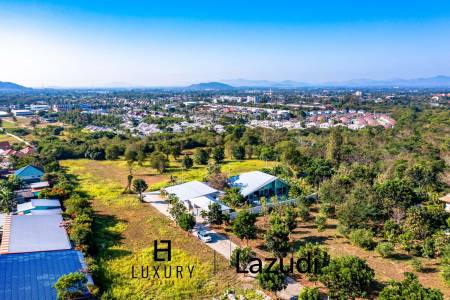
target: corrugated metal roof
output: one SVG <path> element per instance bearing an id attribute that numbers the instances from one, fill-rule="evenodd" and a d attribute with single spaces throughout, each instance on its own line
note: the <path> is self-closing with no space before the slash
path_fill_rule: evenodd
<path id="1" fill-rule="evenodd" d="M 33 176 L 40 176 L 44 175 L 44 172 L 43 172 L 39 169 L 31 165 L 27 165 L 27 166 L 21 168 L 15 171 L 15 175 L 18 176 L 24 177 Z"/>
<path id="2" fill-rule="evenodd" d="M 182 201 L 189 200 L 197 197 L 204 196 L 218 192 L 219 191 L 205 184 L 198 181 L 192 181 L 185 183 L 165 188 L 165 191 L 169 194 L 174 194 Z"/>
<path id="3" fill-rule="evenodd" d="M 31 183 L 30 186 L 32 188 L 39 188 L 48 187 L 49 185 L 48 181 L 40 181 L 42 182 Z"/>
<path id="4" fill-rule="evenodd" d="M 84 268 L 80 260 L 82 254 L 75 250 L 65 250 L 63 251 L 58 251 L 12 254 L 0 255 L 0 299 L 5 300 L 16 300 L 20 299 L 35 300 L 45 300 L 56 299 L 56 291 L 53 286 L 60 276 L 73 272 L 77 272 Z"/>
<path id="5" fill-rule="evenodd" d="M 217 202 L 220 204 L 222 211 L 230 210 L 230 208 L 222 203 L 210 197 L 204 196 L 200 196 L 202 197 L 198 197 L 191 199 L 190 198 L 191 203 L 204 210 L 207 211 L 209 210 L 209 205 L 210 205 Z"/>
<path id="6" fill-rule="evenodd" d="M 251 172 L 247 172 L 236 176 L 230 177 L 229 181 L 231 186 L 240 188 L 241 193 L 244 197 L 256 191 L 262 187 L 276 180 L 277 177 L 263 172 L 257 171 L 253 171 Z"/>
<path id="7" fill-rule="evenodd" d="M 61 225 L 63 220 L 61 215 L 57 214 L 58 215 L 15 215 L 11 216 L 10 233 L 9 244 L 7 252 L 10 253 L 16 253 L 59 250 L 71 249 L 71 245 L 66 230 Z"/>
<path id="8" fill-rule="evenodd" d="M 55 207 L 53 208 L 61 207 L 60 201 L 56 199 L 32 199 L 31 201 L 20 204 L 17 205 L 17 210 L 18 212 L 22 212 L 28 210 L 35 209 L 41 207 Z"/>

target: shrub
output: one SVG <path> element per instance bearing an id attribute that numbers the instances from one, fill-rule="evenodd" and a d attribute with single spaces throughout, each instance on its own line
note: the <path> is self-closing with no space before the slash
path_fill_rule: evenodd
<path id="1" fill-rule="evenodd" d="M 320 296 L 319 289 L 316 287 L 313 288 L 305 287 L 303 288 L 302 288 L 299 295 L 298 300 L 320 300 Z"/>
<path id="2" fill-rule="evenodd" d="M 432 258 L 435 256 L 435 242 L 433 238 L 428 238 L 424 240 L 422 246 L 421 253 L 423 257 Z"/>
<path id="3" fill-rule="evenodd" d="M 311 272 L 305 272 L 310 280 L 313 281 L 317 280 L 318 275 L 322 274 L 322 269 L 329 264 L 329 257 L 328 253 L 325 248 L 317 244 L 310 243 L 308 242 L 300 247 L 296 254 L 296 259 L 304 258 L 308 259 L 309 256 L 310 260 L 309 264 L 310 263 L 312 267 Z M 303 260 L 300 264 L 301 270 L 306 270 L 309 268 Z M 317 264 L 314 262 L 317 261 Z"/>
<path id="4" fill-rule="evenodd" d="M 405 278 L 402 282 L 392 281 L 385 287 L 384 287 L 379 296 L 379 300 L 387 300 L 396 299 L 400 300 L 415 299 L 440 300 L 444 300 L 442 293 L 437 289 L 424 288 L 418 280 L 416 275 L 412 273 L 406 272 L 404 274 Z"/>
<path id="5" fill-rule="evenodd" d="M 270 273 L 266 266 L 260 273 L 259 272 L 256 278 L 260 286 L 265 289 L 271 291 L 275 292 L 284 289 L 287 285 L 285 282 L 285 275 L 281 270 L 279 265 L 275 265 L 270 269 Z"/>
<path id="6" fill-rule="evenodd" d="M 298 206 L 297 213 L 301 220 L 305 222 L 306 221 L 309 219 L 309 215 L 310 215 L 309 211 L 309 207 L 303 204 L 301 204 Z"/>
<path id="7" fill-rule="evenodd" d="M 230 265 L 236 267 L 237 263 L 237 258 L 239 254 L 239 268 L 244 271 L 247 267 L 251 259 L 256 257 L 256 253 L 252 251 L 253 250 L 249 247 L 241 248 L 238 247 L 233 250 L 230 260 Z"/>
<path id="8" fill-rule="evenodd" d="M 381 257 L 386 258 L 392 257 L 392 256 L 394 252 L 394 244 L 390 242 L 385 242 L 377 245 L 376 249 L 375 249 L 376 251 Z"/>
<path id="9" fill-rule="evenodd" d="M 177 221 L 178 225 L 184 230 L 190 232 L 194 227 L 196 223 L 195 218 L 192 214 L 185 212 L 183 212 L 178 216 Z"/>
<path id="10" fill-rule="evenodd" d="M 57 299 L 70 299 L 80 297 L 84 295 L 86 291 L 86 287 L 87 279 L 83 273 L 79 272 L 74 272 L 76 273 L 71 273 L 61 276 L 55 284 L 54 287 L 57 292 Z"/>
<path id="11" fill-rule="evenodd" d="M 333 204 L 329 203 L 321 203 L 319 211 L 322 214 L 326 215 L 328 217 L 333 217 L 335 213 L 335 206 Z"/>
<path id="12" fill-rule="evenodd" d="M 371 230 L 363 229 L 357 229 L 350 232 L 349 237 L 351 243 L 355 245 L 368 250 L 372 250 L 375 244 L 373 238 L 373 233 Z"/>
<path id="13" fill-rule="evenodd" d="M 321 232 L 325 230 L 326 228 L 326 224 L 327 218 L 326 216 L 322 214 L 318 214 L 315 219 L 315 224 L 317 228 L 318 231 Z"/>
<path id="14" fill-rule="evenodd" d="M 329 265 L 322 269 L 322 273 L 319 277 L 319 279 L 329 290 L 330 296 L 342 299 L 346 299 L 358 297 L 366 297 L 369 288 L 374 278 L 374 271 L 369 267 L 365 261 L 355 256 L 344 256 L 331 260 Z"/>
<path id="15" fill-rule="evenodd" d="M 424 270 L 423 264 L 422 264 L 421 260 L 417 258 L 413 258 L 410 263 L 410 264 L 414 271 L 419 272 L 423 272 Z"/>

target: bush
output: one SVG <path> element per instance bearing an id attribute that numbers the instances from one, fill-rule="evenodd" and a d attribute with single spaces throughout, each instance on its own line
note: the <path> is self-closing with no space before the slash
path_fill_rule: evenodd
<path id="1" fill-rule="evenodd" d="M 381 257 L 386 258 L 392 257 L 392 256 L 394 253 L 394 244 L 390 242 L 385 242 L 377 245 L 376 249 L 375 249 L 376 251 Z"/>
<path id="2" fill-rule="evenodd" d="M 419 272 L 423 272 L 424 270 L 423 264 L 422 264 L 421 260 L 417 258 L 413 258 L 410 263 L 410 264 L 414 271 Z"/>
<path id="3" fill-rule="evenodd" d="M 330 296 L 342 299 L 346 299 L 358 297 L 366 297 L 371 284 L 375 275 L 373 270 L 369 267 L 365 261 L 355 256 L 344 256 L 331 260 L 329 265 L 322 269 L 322 273 L 319 277 L 319 279 L 329 290 Z"/>
<path id="4" fill-rule="evenodd" d="M 322 214 L 326 215 L 328 217 L 333 217 L 335 214 L 335 206 L 333 204 L 329 203 L 321 203 L 319 211 Z"/>
<path id="5" fill-rule="evenodd" d="M 296 253 L 296 257 L 297 259 L 310 257 L 310 262 L 312 266 L 311 272 L 305 272 L 310 280 L 313 281 L 317 280 L 318 275 L 322 274 L 322 269 L 329 264 L 329 257 L 328 253 L 325 248 L 318 244 L 308 243 L 301 245 L 299 249 Z M 300 265 L 302 270 L 307 270 L 306 262 L 301 261 Z M 317 270 L 315 262 L 317 259 Z"/>
<path id="6" fill-rule="evenodd" d="M 375 244 L 373 238 L 373 233 L 371 230 L 363 229 L 357 229 L 350 232 L 349 237 L 351 243 L 357 246 L 368 250 L 372 250 Z"/>
<path id="7" fill-rule="evenodd" d="M 421 252 L 422 256 L 428 258 L 433 258 L 435 255 L 435 242 L 433 238 L 428 238 L 423 241 Z"/>
<path id="8" fill-rule="evenodd" d="M 449 287 L 450 285 L 450 265 L 444 265 L 441 269 L 441 274 L 440 272 L 441 277 L 445 284 L 446 283 Z"/>
<path id="9" fill-rule="evenodd" d="M 241 248 L 238 247 L 234 249 L 230 258 L 230 265 L 234 267 L 236 267 L 237 263 L 237 257 L 239 254 L 239 268 L 244 271 L 247 267 L 251 259 L 256 257 L 256 253 L 252 251 L 253 250 L 249 247 Z"/>
<path id="10" fill-rule="evenodd" d="M 76 273 L 71 273 L 61 276 L 55 284 L 54 287 L 57 292 L 57 299 L 70 299 L 80 297 L 84 295 L 87 290 L 86 289 L 87 278 L 83 273 L 79 272 L 74 272 Z"/>
<path id="11" fill-rule="evenodd" d="M 301 204 L 298 206 L 297 213 L 301 220 L 305 222 L 306 221 L 308 220 L 310 215 L 309 211 L 309 207 L 303 204 Z"/>
<path id="12" fill-rule="evenodd" d="M 279 291 L 285 288 L 287 285 L 285 282 L 285 275 L 281 270 L 279 266 L 280 265 L 273 265 L 269 273 L 269 271 L 266 266 L 260 273 L 259 272 L 256 278 L 260 286 L 265 289 L 274 292 Z"/>
<path id="13" fill-rule="evenodd" d="M 316 287 L 313 288 L 305 287 L 303 288 L 302 288 L 299 295 L 298 300 L 320 300 L 320 296 L 319 289 Z"/>
<path id="14" fill-rule="evenodd" d="M 325 230 L 326 228 L 326 224 L 327 218 L 326 216 L 322 214 L 318 214 L 315 219 L 315 224 L 317 228 L 318 231 L 321 232 Z"/>
<path id="15" fill-rule="evenodd" d="M 404 273 L 405 277 L 404 281 L 399 282 L 395 281 L 391 281 L 381 292 L 379 296 L 379 300 L 390 300 L 394 299 L 403 300 L 416 299 L 439 300 L 444 300 L 442 293 L 437 289 L 424 288 L 418 280 L 416 275 L 408 272 Z"/>
<path id="16" fill-rule="evenodd" d="M 194 227 L 196 223 L 195 218 L 192 214 L 185 212 L 184 212 L 178 216 L 177 221 L 178 225 L 184 230 L 190 232 Z"/>

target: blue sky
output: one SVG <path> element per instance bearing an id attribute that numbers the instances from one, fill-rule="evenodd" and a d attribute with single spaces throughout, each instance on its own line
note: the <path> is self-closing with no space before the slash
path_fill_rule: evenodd
<path id="1" fill-rule="evenodd" d="M 368 78 L 379 79 L 399 77 L 410 78 L 442 74 L 450 76 L 450 1 L 282 1 L 83 1 L 0 1 L 0 81 L 12 81 L 31 86 L 158 86 L 181 85 L 197 82 L 239 78 L 277 80 L 294 80 L 312 82 L 338 81 L 356 78 Z"/>

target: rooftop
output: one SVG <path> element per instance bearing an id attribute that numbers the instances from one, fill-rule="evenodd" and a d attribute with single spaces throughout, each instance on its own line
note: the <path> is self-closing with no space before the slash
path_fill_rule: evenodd
<path id="1" fill-rule="evenodd" d="M 276 180 L 277 177 L 263 172 L 257 171 L 251 171 L 253 172 L 248 172 L 235 176 L 230 177 L 229 181 L 231 186 L 240 188 L 241 194 L 245 197 L 261 188 L 262 187 Z"/>
<path id="2" fill-rule="evenodd" d="M 10 222 L 5 222 L 4 227 L 4 238 L 2 239 L 1 250 L 1 254 L 45 251 L 58 250 L 64 250 L 71 249 L 71 245 L 65 228 L 61 226 L 63 221 L 62 216 L 58 214 L 52 215 L 12 215 Z"/>
<path id="3" fill-rule="evenodd" d="M 211 187 L 204 183 L 197 181 L 193 181 L 185 183 L 165 188 L 165 191 L 169 194 L 175 194 L 179 199 L 181 201 L 189 200 L 195 198 L 211 194 L 218 192 L 219 191 Z"/>
<path id="4" fill-rule="evenodd" d="M 66 250 L 62 251 L 54 251 L 14 254 L 0 255 L 0 294 L 0 299 L 6 300 L 25 299 L 36 299 L 43 300 L 56 299 L 56 291 L 53 286 L 61 275 L 79 271 L 84 268 L 82 254 L 75 250 Z"/>

